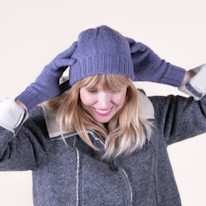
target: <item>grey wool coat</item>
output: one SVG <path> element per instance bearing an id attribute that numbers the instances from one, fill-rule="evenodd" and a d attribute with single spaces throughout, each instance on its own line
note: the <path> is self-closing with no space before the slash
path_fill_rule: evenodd
<path id="1" fill-rule="evenodd" d="M 94 150 L 83 142 L 76 133 L 71 133 L 65 134 L 67 145 L 62 141 L 58 128 L 55 122 L 55 114 L 49 108 L 44 105 L 36 109 L 26 118 L 26 112 L 19 111 L 21 110 L 12 100 L 6 99 L 0 102 L 0 171 L 15 171 L 32 170 L 33 178 L 33 198 L 34 206 L 146 206 L 180 206 L 181 202 L 170 162 L 167 151 L 168 145 L 175 143 L 200 134 L 206 132 L 206 97 L 202 97 L 201 101 L 196 101 L 191 97 L 187 98 L 179 96 L 165 96 L 167 97 L 155 96 L 149 98 L 139 91 L 141 95 L 142 107 L 145 116 L 152 121 L 154 126 L 151 140 L 147 142 L 141 150 L 127 156 L 121 156 L 107 160 L 102 160 L 102 156 L 104 152 L 104 142 L 95 131 L 88 131 L 90 137 L 93 144 L 102 150 L 100 152 Z M 15 114 L 19 112 L 20 116 Z"/>

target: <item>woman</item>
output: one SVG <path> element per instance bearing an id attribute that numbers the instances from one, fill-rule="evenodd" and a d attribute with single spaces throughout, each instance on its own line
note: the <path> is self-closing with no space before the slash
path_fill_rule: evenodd
<path id="1" fill-rule="evenodd" d="M 124 37 L 116 31 L 106 26 L 103 26 L 81 32 L 78 39 L 69 49 L 59 55 L 48 65 L 44 69 L 35 82 L 28 87 L 15 100 L 5 99 L 0 102 L 0 146 L 0 170 L 32 170 L 34 203 L 35 206 L 94 205 L 118 205 L 161 206 L 181 205 L 180 199 L 167 152 L 167 145 L 198 135 L 206 131 L 206 121 L 205 114 L 206 110 L 205 97 L 206 88 L 204 78 L 206 70 L 204 65 L 186 73 L 184 69 L 172 65 L 162 60 L 148 47 L 129 38 Z M 136 90 L 132 81 L 151 81 L 176 86 L 193 97 L 187 98 L 178 96 L 156 97 L 147 97 L 142 91 Z M 60 79 L 69 65 L 69 79 L 60 85 Z"/>

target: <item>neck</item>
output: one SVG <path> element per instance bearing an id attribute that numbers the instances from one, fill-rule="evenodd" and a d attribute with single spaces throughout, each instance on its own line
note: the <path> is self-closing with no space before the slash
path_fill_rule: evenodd
<path id="1" fill-rule="evenodd" d="M 108 132 L 108 123 L 104 123 L 103 125 Z"/>

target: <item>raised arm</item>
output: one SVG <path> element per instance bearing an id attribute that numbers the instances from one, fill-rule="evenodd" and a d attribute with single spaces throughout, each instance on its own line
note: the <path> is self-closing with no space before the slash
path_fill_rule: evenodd
<path id="1" fill-rule="evenodd" d="M 49 64 L 45 67 L 34 83 L 28 86 L 21 94 L 16 97 L 15 101 L 7 98 L 0 101 L 0 170 L 25 170 L 34 169 L 40 165 L 48 155 L 51 146 L 43 114 L 41 110 L 36 108 L 37 105 L 56 96 L 60 95 L 64 91 L 69 88 L 68 81 L 60 85 L 60 79 L 63 73 L 68 66 L 74 63 L 75 60 L 70 58 L 76 47 L 76 42 L 70 48 L 60 54 Z"/>
<path id="2" fill-rule="evenodd" d="M 167 144 L 171 144 L 206 132 L 206 80 L 205 82 L 206 73 L 205 64 L 190 71 L 186 72 L 182 85 L 179 89 L 189 95 L 191 97 L 187 97 L 177 96 L 172 95 L 165 97 L 151 97 L 155 110 L 155 120 L 159 130 L 164 136 Z M 195 75 L 194 71 L 197 72 Z"/>
<path id="3" fill-rule="evenodd" d="M 50 63 L 46 66 L 45 67 L 41 73 L 37 78 L 35 82 L 28 86 L 20 95 L 16 97 L 16 102 L 22 106 L 27 108 L 28 111 L 30 111 L 34 108 L 39 104 L 45 101 L 55 97 L 59 95 L 63 92 L 69 88 L 69 86 L 68 82 L 64 82 L 63 84 L 60 84 L 60 79 L 62 76 L 67 67 L 72 65 L 75 61 L 74 59 L 70 58 L 76 48 L 77 42 L 73 43 L 71 47 L 65 51 L 61 53 Z"/>
<path id="4" fill-rule="evenodd" d="M 136 42 L 136 41 L 130 38 L 126 38 L 130 46 L 132 61 L 133 61 L 135 78 L 134 81 L 146 81 L 160 83 L 169 85 L 179 87 L 182 82 L 185 75 L 185 69 L 182 68 L 178 66 L 176 66 L 167 62 L 163 59 L 158 56 L 153 50 L 146 45 L 140 42 Z"/>

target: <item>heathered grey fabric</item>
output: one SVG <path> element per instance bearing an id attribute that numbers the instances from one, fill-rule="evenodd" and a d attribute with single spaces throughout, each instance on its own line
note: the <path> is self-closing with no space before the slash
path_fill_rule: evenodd
<path id="1" fill-rule="evenodd" d="M 171 144 L 200 134 L 206 131 L 206 97 L 202 98 L 199 102 L 189 98 L 177 96 L 168 96 L 166 97 L 150 97 L 154 107 L 155 114 L 153 135 L 150 141 L 146 143 L 142 150 L 126 157 L 122 156 L 115 159 L 105 160 L 101 160 L 102 152 L 95 151 L 87 145 L 75 134 L 70 134 L 66 139 L 68 146 L 67 148 L 63 141 L 58 137 L 51 139 L 49 138 L 42 109 L 36 109 L 25 122 L 15 137 L 12 132 L 0 127 L 0 171 L 14 170 L 18 171 L 25 170 L 32 170 L 33 176 L 33 194 L 35 206 L 72 206 L 76 205 L 87 206 L 158 206 L 180 206 L 181 202 L 167 151 L 167 146 Z M 91 141 L 99 148 L 103 148 L 103 143 L 96 133 L 90 133 Z"/>

